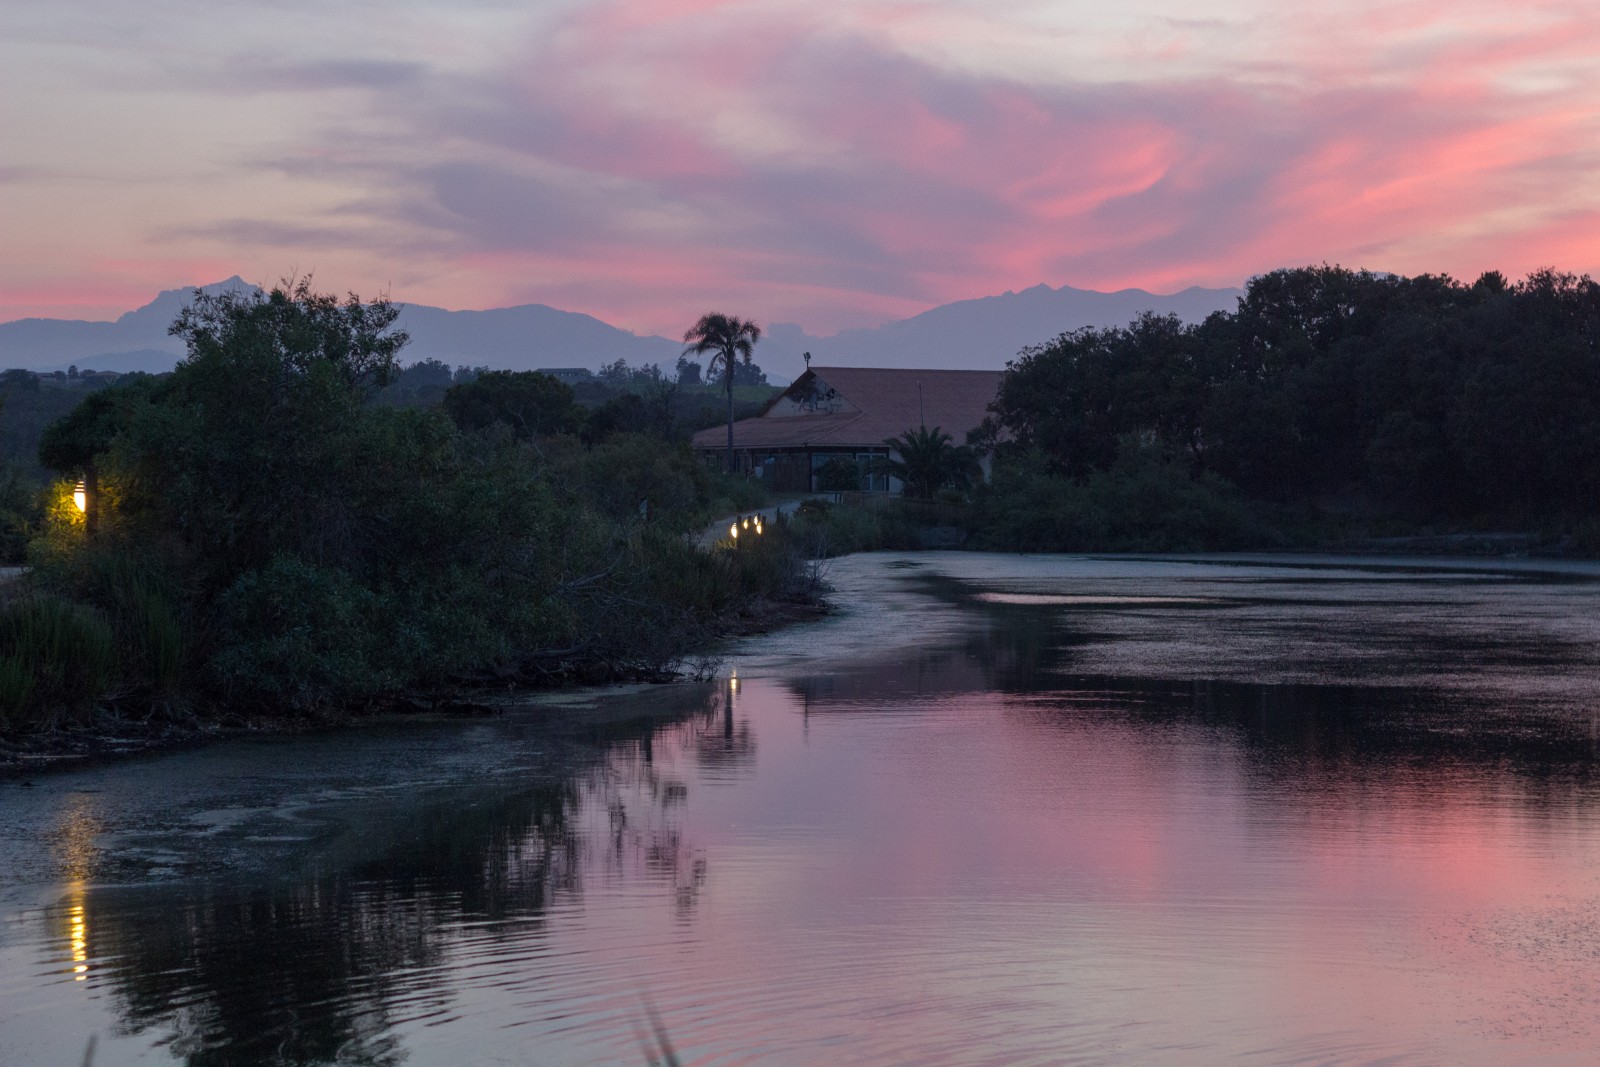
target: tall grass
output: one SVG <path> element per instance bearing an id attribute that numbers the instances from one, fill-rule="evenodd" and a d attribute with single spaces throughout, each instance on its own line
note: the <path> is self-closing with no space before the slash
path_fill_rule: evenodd
<path id="1" fill-rule="evenodd" d="M 111 617 L 122 653 L 121 662 L 130 679 L 149 686 L 155 693 L 170 694 L 178 687 L 186 653 L 185 635 L 178 606 L 183 600 L 167 572 L 149 558 L 119 546 L 84 554 L 81 584 L 89 599 L 103 608 Z"/>
<path id="2" fill-rule="evenodd" d="M 914 549 L 920 547 L 917 535 L 918 522 L 908 511 L 905 501 L 867 498 L 835 504 L 819 500 L 809 500 L 801 504 L 793 519 L 792 534 L 810 558 L 819 559 L 845 555 L 856 552 L 886 549 Z"/>
<path id="3" fill-rule="evenodd" d="M 81 719 L 117 681 L 117 641 L 112 627 L 94 610 L 57 597 L 36 595 L 21 598 L 0 606 L 0 725 L 9 730 L 51 728 L 64 720 Z"/>

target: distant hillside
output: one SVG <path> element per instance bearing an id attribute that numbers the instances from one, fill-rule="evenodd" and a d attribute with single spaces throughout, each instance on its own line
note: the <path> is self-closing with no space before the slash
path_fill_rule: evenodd
<path id="1" fill-rule="evenodd" d="M 683 346 L 666 338 L 637 336 L 587 315 L 534 305 L 484 311 L 452 311 L 421 305 L 404 305 L 398 324 L 413 336 L 403 355 L 407 363 L 432 358 L 449 363 L 505 369 L 525 369 L 556 366 L 597 368 L 624 358 L 632 367 L 651 362 L 671 368 Z M 164 291 L 150 303 L 111 322 L 29 319 L 0 324 L 0 366 L 52 371 L 76 365 L 81 369 L 156 372 L 170 370 L 183 353 L 183 345 L 165 332 L 192 295 L 192 288 Z M 236 277 L 202 288 L 209 293 L 252 287 Z"/>
<path id="2" fill-rule="evenodd" d="M 1000 369 L 1024 347 L 1048 341 L 1061 333 L 1086 326 L 1103 327 L 1124 325 L 1144 311 L 1175 314 L 1187 322 L 1200 322 L 1216 310 L 1234 310 L 1243 290 L 1192 287 L 1171 295 L 1160 295 L 1133 288 L 1109 293 L 1064 287 L 1055 290 L 1043 284 L 1021 291 L 941 305 L 913 317 L 874 328 L 851 330 L 827 337 L 813 337 L 794 324 L 772 325 L 757 350 L 758 360 L 775 377 L 795 377 L 803 367 L 800 354 L 809 350 L 820 365 L 990 369 Z"/>
<path id="3" fill-rule="evenodd" d="M 72 364 L 84 369 L 120 371 L 169 371 L 183 352 L 183 344 L 167 335 L 167 329 L 192 296 L 192 287 L 164 291 L 148 304 L 108 322 L 30 318 L 0 324 L 0 368 L 22 368 L 40 371 L 66 370 Z M 236 277 L 203 287 L 209 293 L 250 288 L 241 278 Z"/>
<path id="4" fill-rule="evenodd" d="M 1192 288 L 1166 296 L 1133 289 L 1109 293 L 1041 285 L 1026 290 L 942 305 L 903 321 L 817 338 L 793 323 L 770 326 L 754 357 L 773 381 L 789 381 L 803 370 L 802 353 L 808 351 L 823 365 L 999 369 L 1022 348 L 1078 327 L 1123 325 L 1145 310 L 1176 314 L 1187 321 L 1200 321 L 1213 311 L 1233 309 L 1241 290 Z M 403 356 L 408 363 L 427 359 L 500 369 L 598 366 L 621 359 L 635 367 L 652 362 L 671 369 L 682 347 L 665 337 L 635 335 L 593 317 L 536 304 L 484 311 L 451 311 L 415 304 L 404 305 L 399 324 L 413 336 Z M 168 371 L 182 354 L 182 346 L 165 331 L 192 294 L 191 289 L 173 289 L 113 322 L 27 319 L 0 324 L 0 366 L 50 371 L 77 365 L 80 369 Z M 236 277 L 203 288 L 209 293 L 250 286 Z"/>
<path id="5" fill-rule="evenodd" d="M 537 304 L 482 311 L 452 311 L 421 305 L 405 305 L 398 322 L 413 338 L 402 356 L 408 362 L 431 358 L 453 364 L 519 370 L 555 367 L 596 368 L 621 359 L 634 367 L 653 362 L 670 372 L 683 348 L 682 344 L 659 336 L 638 336 L 585 314 L 563 311 Z"/>

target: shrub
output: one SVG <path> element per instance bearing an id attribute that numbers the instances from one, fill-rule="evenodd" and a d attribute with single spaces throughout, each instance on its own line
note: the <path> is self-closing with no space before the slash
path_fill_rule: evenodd
<path id="1" fill-rule="evenodd" d="M 902 501 L 877 498 L 836 504 L 818 500 L 806 500 L 796 511 L 792 524 L 793 535 L 807 558 L 818 559 L 858 552 L 888 549 L 914 549 L 919 547 L 917 532 L 918 523 L 908 515 Z"/>
<path id="2" fill-rule="evenodd" d="M 378 596 L 354 582 L 347 573 L 282 556 L 264 568 L 243 574 L 222 596 L 217 609 L 222 648 L 211 663 L 211 673 L 225 693 L 252 704 L 279 704 L 285 709 L 304 712 L 347 700 L 371 696 L 398 683 L 385 657 L 385 606 Z"/>
<path id="3" fill-rule="evenodd" d="M 707 477 L 708 506 L 704 517 L 708 518 L 733 512 L 750 512 L 767 505 L 771 501 L 766 487 L 761 481 L 739 474 L 733 474 L 718 466 L 701 466 Z"/>
<path id="4" fill-rule="evenodd" d="M 847 456 L 835 455 L 826 460 L 816 471 L 816 486 L 819 491 L 830 492 L 857 491 L 861 489 L 862 475 L 861 466 L 853 459 Z"/>
<path id="5" fill-rule="evenodd" d="M 1226 482 L 1214 477 L 1193 478 L 1181 465 L 1152 452 L 1129 446 L 1110 471 L 1093 471 L 1078 479 L 1054 473 L 1033 457 L 1011 458 L 997 465 L 993 482 L 983 490 L 970 515 L 972 537 L 982 547 L 1022 551 L 1127 551 L 1148 552 L 1201 551 L 1273 545 L 1276 540 Z"/>

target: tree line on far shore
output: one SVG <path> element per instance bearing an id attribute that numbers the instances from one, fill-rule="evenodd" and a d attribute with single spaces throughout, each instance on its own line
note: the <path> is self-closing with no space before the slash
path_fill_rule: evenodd
<path id="1" fill-rule="evenodd" d="M 1018 549 L 1217 549 L 1308 545 L 1367 535 L 1522 530 L 1586 553 L 1600 552 L 1600 285 L 1588 277 L 1541 270 L 1514 284 L 1493 271 L 1468 284 L 1436 275 L 1405 277 L 1323 266 L 1277 271 L 1252 279 L 1237 308 L 1190 326 L 1171 316 L 1144 315 L 1122 328 L 1076 330 L 1024 351 L 1008 365 L 992 414 L 976 440 L 994 453 L 994 475 L 967 518 L 975 543 Z"/>

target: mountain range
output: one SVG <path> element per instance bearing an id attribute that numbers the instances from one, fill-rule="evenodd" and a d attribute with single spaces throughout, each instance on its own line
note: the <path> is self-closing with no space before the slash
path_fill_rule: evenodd
<path id="1" fill-rule="evenodd" d="M 787 381 L 803 371 L 802 353 L 810 352 L 817 365 L 999 369 L 1021 349 L 1078 327 L 1123 325 L 1144 311 L 1173 314 L 1194 323 L 1215 311 L 1233 309 L 1242 290 L 1193 287 L 1167 296 L 1132 288 L 1109 293 L 1041 284 L 1025 290 L 941 305 L 910 318 L 873 327 L 814 337 L 795 324 L 770 325 L 756 349 L 755 359 L 774 381 Z M 624 359 L 631 367 L 653 362 L 671 369 L 683 347 L 679 341 L 621 330 L 591 316 L 535 304 L 481 311 L 453 311 L 422 305 L 404 304 L 398 323 L 413 338 L 402 356 L 408 363 L 425 359 L 501 369 L 590 368 Z M 0 366 L 46 371 L 67 369 L 156 372 L 170 370 L 183 353 L 182 344 L 165 332 L 192 296 L 193 288 L 163 291 L 150 303 L 109 322 L 31 318 L 0 323 Z M 201 288 L 208 293 L 253 288 L 236 276 Z"/>

